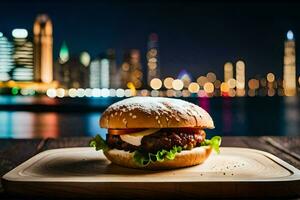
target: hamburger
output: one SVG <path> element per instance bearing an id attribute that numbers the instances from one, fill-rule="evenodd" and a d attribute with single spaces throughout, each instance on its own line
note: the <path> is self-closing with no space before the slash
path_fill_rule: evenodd
<path id="1" fill-rule="evenodd" d="M 103 150 L 104 155 L 113 163 L 122 166 L 132 168 L 161 169 L 168 169 L 186 167 L 200 164 L 204 162 L 208 157 L 213 149 L 218 153 L 221 139 L 218 135 L 208 140 L 204 129 L 213 129 L 214 125 L 213 121 L 209 114 L 203 109 L 196 105 L 183 100 L 169 98 L 155 97 L 134 97 L 125 99 L 113 104 L 106 109 L 100 119 L 100 127 L 108 129 L 105 140 L 100 137 L 102 136 L 96 135 L 89 144 L 97 150 Z"/>

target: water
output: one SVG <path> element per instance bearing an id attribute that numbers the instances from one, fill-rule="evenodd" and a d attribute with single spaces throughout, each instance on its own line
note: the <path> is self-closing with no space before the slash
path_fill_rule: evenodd
<path id="1" fill-rule="evenodd" d="M 51 138 L 74 136 L 92 136 L 98 133 L 105 135 L 105 129 L 99 128 L 99 119 L 104 109 L 113 102 L 120 100 L 115 98 L 75 99 L 65 99 L 61 100 L 53 99 L 32 97 L 28 98 L 14 97 L 0 97 L 0 138 L 40 138 L 53 137 Z M 209 112 L 214 120 L 216 128 L 212 130 L 207 130 L 208 135 L 221 135 L 234 136 L 241 135 L 250 136 L 273 135 L 300 135 L 300 102 L 298 97 L 255 97 L 253 98 L 248 97 L 244 98 L 191 98 L 185 99 L 201 106 Z"/>

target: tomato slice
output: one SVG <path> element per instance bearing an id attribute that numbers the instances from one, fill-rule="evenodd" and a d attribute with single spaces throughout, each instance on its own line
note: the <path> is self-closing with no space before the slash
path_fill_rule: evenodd
<path id="1" fill-rule="evenodd" d="M 144 130 L 146 129 L 140 128 L 133 128 L 129 129 L 108 129 L 108 133 L 112 135 L 120 135 L 134 133 L 139 132 Z"/>

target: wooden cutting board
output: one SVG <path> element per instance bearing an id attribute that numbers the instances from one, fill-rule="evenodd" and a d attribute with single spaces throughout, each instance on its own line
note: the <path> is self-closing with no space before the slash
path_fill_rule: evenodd
<path id="1" fill-rule="evenodd" d="M 165 196 L 188 197 L 192 197 L 196 198 L 203 197 L 280 197 L 287 196 L 292 197 L 300 194 L 300 171 L 282 160 L 268 153 L 252 149 L 222 147 L 220 155 L 212 154 L 204 164 L 192 167 L 180 169 L 164 171 L 153 171 L 124 168 L 111 164 L 105 157 L 102 152 L 97 152 L 92 148 L 69 148 L 50 150 L 40 153 L 17 167 L 3 176 L 2 181 L 7 192 L 17 194 L 23 194 L 43 196 L 82 197 L 135 197 L 161 197 Z"/>

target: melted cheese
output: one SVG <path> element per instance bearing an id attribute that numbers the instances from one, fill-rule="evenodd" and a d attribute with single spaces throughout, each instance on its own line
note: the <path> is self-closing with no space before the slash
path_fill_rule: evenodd
<path id="1" fill-rule="evenodd" d="M 120 137 L 123 141 L 136 146 L 140 146 L 141 144 L 142 138 L 145 136 L 150 135 L 154 133 L 155 133 L 161 129 L 146 129 L 146 130 L 139 132 L 128 134 L 126 134 L 120 135 Z"/>

